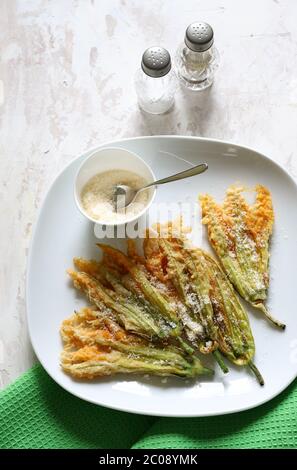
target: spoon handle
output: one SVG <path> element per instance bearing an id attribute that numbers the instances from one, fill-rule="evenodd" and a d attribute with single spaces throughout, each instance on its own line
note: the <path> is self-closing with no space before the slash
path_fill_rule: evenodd
<path id="1" fill-rule="evenodd" d="M 153 186 L 170 182 L 175 181 L 193 176 L 202 173 L 208 169 L 208 165 L 206 163 L 202 163 L 200 164 L 195 166 L 187 170 L 185 170 L 176 174 L 153 182 L 149 184 L 142 188 L 142 190 L 147 188 Z"/>

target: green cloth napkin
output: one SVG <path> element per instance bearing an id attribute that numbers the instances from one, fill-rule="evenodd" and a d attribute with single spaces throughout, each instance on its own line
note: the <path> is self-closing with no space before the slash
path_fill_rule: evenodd
<path id="1" fill-rule="evenodd" d="M 217 417 L 203 418 L 156 418 L 115 411 L 87 403 L 67 393 L 51 379 L 40 365 L 36 365 L 0 394 L 0 448 L 95 448 L 99 449 L 126 448 L 142 449 L 155 448 L 171 449 L 258 448 L 296 448 L 297 440 L 297 381 L 277 398 L 262 406 L 245 412 Z"/>

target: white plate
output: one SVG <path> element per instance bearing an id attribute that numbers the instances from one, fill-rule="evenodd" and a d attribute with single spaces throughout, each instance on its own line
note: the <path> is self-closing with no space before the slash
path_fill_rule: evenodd
<path id="1" fill-rule="evenodd" d="M 209 192 L 218 198 L 222 198 L 227 185 L 239 181 L 251 187 L 260 182 L 272 191 L 276 218 L 272 245 L 271 268 L 271 286 L 269 296 L 269 306 L 274 315 L 288 324 L 285 332 L 278 331 L 252 309 L 248 309 L 257 348 L 255 362 L 265 378 L 265 387 L 260 387 L 251 373 L 247 369 L 230 366 L 230 373 L 224 376 L 216 366 L 214 378 L 187 382 L 172 377 L 165 383 L 157 378 L 130 377 L 124 376 L 88 382 L 75 381 L 60 369 L 59 357 L 62 346 L 59 334 L 59 328 L 62 320 L 71 315 L 74 309 L 86 304 L 85 300 L 77 294 L 64 273 L 72 264 L 73 256 L 93 257 L 98 255 L 92 225 L 76 208 L 73 195 L 73 183 L 76 170 L 86 154 L 75 160 L 63 170 L 53 183 L 43 203 L 35 229 L 29 259 L 27 283 L 27 307 L 29 328 L 32 344 L 41 363 L 52 378 L 66 390 L 85 400 L 112 408 L 138 413 L 163 416 L 210 416 L 240 411 L 260 405 L 280 393 L 297 376 L 296 302 L 297 228 L 296 217 L 297 187 L 289 175 L 271 160 L 250 149 L 224 142 L 190 137 L 166 136 L 137 138 L 112 142 L 112 146 L 122 147 L 137 153 L 150 165 L 158 178 L 184 169 L 187 165 L 169 154 L 176 154 L 193 163 L 208 161 L 209 169 L 205 174 L 161 187 L 157 191 L 156 201 L 183 201 L 196 199 L 198 192 Z M 203 245 L 208 246 L 204 236 Z"/>

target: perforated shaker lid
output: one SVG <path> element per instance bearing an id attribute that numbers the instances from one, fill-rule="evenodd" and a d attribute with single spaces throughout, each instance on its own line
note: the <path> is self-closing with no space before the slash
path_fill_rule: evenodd
<path id="1" fill-rule="evenodd" d="M 164 76 L 170 71 L 171 67 L 171 60 L 169 52 L 165 48 L 157 46 L 153 46 L 145 50 L 142 57 L 141 67 L 145 74 L 155 78 Z"/>
<path id="2" fill-rule="evenodd" d="M 214 37 L 213 29 L 208 23 L 202 22 L 194 22 L 187 27 L 185 37 L 185 44 L 192 50 L 197 52 L 201 52 L 205 51 L 211 47 L 213 43 Z"/>

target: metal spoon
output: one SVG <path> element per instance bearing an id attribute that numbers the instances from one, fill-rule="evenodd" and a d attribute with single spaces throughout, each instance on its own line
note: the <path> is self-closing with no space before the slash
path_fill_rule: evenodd
<path id="1" fill-rule="evenodd" d="M 200 174 L 204 172 L 208 169 L 208 165 L 206 163 L 202 163 L 187 170 L 183 171 L 171 176 L 152 182 L 141 188 L 136 190 L 126 185 L 118 185 L 114 186 L 113 191 L 113 202 L 116 209 L 122 209 L 126 207 L 131 204 L 139 193 L 151 187 L 171 182 L 190 177 Z"/>

